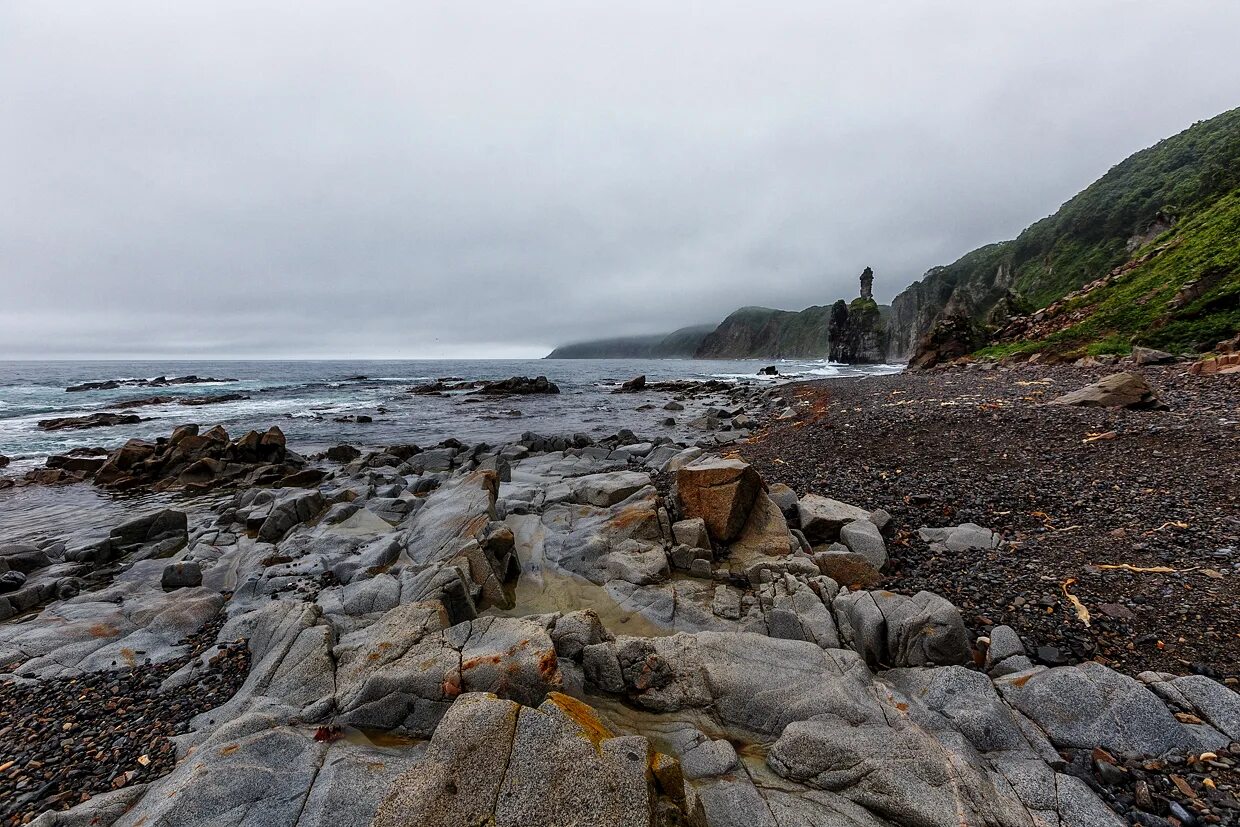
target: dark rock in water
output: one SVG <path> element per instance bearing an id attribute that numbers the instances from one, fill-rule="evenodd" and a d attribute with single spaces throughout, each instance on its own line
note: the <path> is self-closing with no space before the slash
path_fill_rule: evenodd
<path id="1" fill-rule="evenodd" d="M 28 471 L 23 478 L 27 483 L 46 485 L 54 485 L 71 484 L 83 481 L 86 477 L 85 473 L 52 468 L 44 468 Z"/>
<path id="2" fill-rule="evenodd" d="M 79 392 L 97 390 L 110 390 L 119 388 L 121 385 L 118 381 L 112 380 L 98 382 L 88 382 L 66 388 L 66 392 Z"/>
<path id="3" fill-rule="evenodd" d="M 234 382 L 239 380 L 232 378 L 199 377 L 194 374 L 182 377 L 166 377 L 162 376 L 151 379 L 117 380 L 109 380 L 94 382 L 87 382 L 65 388 L 67 392 L 79 392 L 99 390 L 111 390 L 123 387 L 163 387 L 175 385 Z"/>
<path id="4" fill-rule="evenodd" d="M 184 398 L 179 400 L 179 404 L 186 406 L 201 406 L 226 402 L 246 400 L 250 398 L 248 395 L 236 393 L 224 394 Z"/>
<path id="5" fill-rule="evenodd" d="M 4 468 L 10 464 L 10 458 L 4 455 L 0 455 L 0 468 Z"/>
<path id="6" fill-rule="evenodd" d="M 326 453 L 326 458 L 332 462 L 346 463 L 358 458 L 361 454 L 360 450 L 350 445 L 345 444 L 341 444 L 328 449 Z"/>
<path id="7" fill-rule="evenodd" d="M 622 383 L 619 392 L 630 393 L 642 391 L 646 386 L 646 375 L 640 375 Z"/>
<path id="8" fill-rule="evenodd" d="M 15 570 L 11 570 L 0 573 L 0 593 L 6 593 L 15 591 L 19 589 L 26 583 L 27 577 L 24 573 Z"/>
<path id="9" fill-rule="evenodd" d="M 474 392 L 484 394 L 515 394 L 519 395 L 538 394 L 556 394 L 560 393 L 558 386 L 550 381 L 544 375 L 533 378 L 520 376 L 498 381 L 484 383 Z"/>
<path id="10" fill-rule="evenodd" d="M 127 413 L 108 413 L 104 412 L 78 417 L 66 417 L 41 420 L 37 423 L 39 428 L 50 431 L 94 428 L 130 424 L 136 424 L 142 421 L 138 415 Z"/>
<path id="11" fill-rule="evenodd" d="M 1118 407 L 1134 409 L 1164 410 L 1168 407 L 1159 399 L 1142 376 L 1131 373 L 1117 373 L 1105 377 L 1084 387 L 1054 399 L 1054 404 L 1090 407 Z"/>
<path id="12" fill-rule="evenodd" d="M 239 401 L 249 399 L 248 395 L 237 393 L 230 394 L 204 395 L 189 397 L 165 396 L 155 396 L 132 399 L 111 404 L 107 407 L 125 409 L 130 408 L 166 404 L 179 404 L 184 406 L 195 407 L 233 401 Z"/>
<path id="13" fill-rule="evenodd" d="M 368 415 L 358 415 L 356 418 L 356 422 L 360 424 L 365 424 L 373 422 L 373 418 Z"/>
<path id="14" fill-rule="evenodd" d="M 759 369 L 758 375 L 771 376 L 780 376 L 779 372 L 775 366 L 771 365 Z"/>

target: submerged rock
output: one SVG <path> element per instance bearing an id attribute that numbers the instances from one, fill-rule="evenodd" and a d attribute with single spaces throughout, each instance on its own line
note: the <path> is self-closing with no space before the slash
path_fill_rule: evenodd
<path id="1" fill-rule="evenodd" d="M 119 425 L 136 424 L 142 421 L 138 414 L 102 412 L 78 417 L 65 417 L 41 420 L 37 421 L 37 426 L 41 429 L 49 431 L 110 427 Z"/>

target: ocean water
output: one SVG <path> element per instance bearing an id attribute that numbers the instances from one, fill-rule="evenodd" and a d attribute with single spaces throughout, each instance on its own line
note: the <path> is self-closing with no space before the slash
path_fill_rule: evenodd
<path id="1" fill-rule="evenodd" d="M 280 426 L 293 450 L 308 454 L 344 442 L 364 449 L 404 442 L 430 445 L 447 438 L 498 443 L 518 437 L 524 431 L 557 434 L 584 432 L 600 438 L 626 426 L 643 435 L 689 436 L 688 432 L 659 425 L 668 414 L 658 405 L 647 411 L 635 410 L 645 402 L 661 402 L 662 394 L 612 395 L 615 385 L 642 373 L 651 381 L 716 379 L 764 384 L 804 379 L 897 373 L 901 365 L 849 366 L 817 361 L 776 361 L 781 377 L 758 377 L 757 371 L 772 361 L 620 360 L 422 360 L 418 361 L 46 361 L 0 362 L 0 453 L 13 461 L 0 474 L 18 475 L 43 464 L 47 456 L 79 447 L 116 448 L 132 436 L 150 439 L 168 434 L 178 424 L 222 425 L 234 438 L 249 430 Z M 114 524 L 122 514 L 166 501 L 168 496 L 120 496 L 97 492 L 90 484 L 53 488 L 38 486 L 0 491 L 0 543 L 44 535 L 58 536 Z M 408 389 L 445 377 L 488 380 L 544 375 L 560 386 L 561 395 L 498 397 L 458 395 L 447 398 L 411 394 Z M 131 408 L 145 420 L 135 425 L 48 432 L 37 427 L 38 420 L 126 409 L 122 402 L 153 396 L 182 397 L 242 393 L 245 400 L 192 407 L 172 403 Z M 230 379 L 226 382 L 158 387 L 123 386 L 113 390 L 66 392 L 67 387 L 87 382 L 192 375 Z M 368 424 L 335 422 L 336 417 L 367 415 L 375 420 Z"/>

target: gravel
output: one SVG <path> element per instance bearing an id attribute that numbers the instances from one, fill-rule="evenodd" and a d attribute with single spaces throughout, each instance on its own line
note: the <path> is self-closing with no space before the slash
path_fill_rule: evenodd
<path id="1" fill-rule="evenodd" d="M 160 683 L 173 672 L 214 645 L 225 619 L 222 615 L 185 641 L 192 650 L 187 657 L 171 662 L 48 680 L 0 682 L 0 825 L 21 825 L 43 811 L 67 809 L 96 794 L 154 780 L 172 771 L 177 757 L 169 737 L 186 732 L 189 719 L 230 699 L 244 681 L 249 669 L 249 653 L 244 639 L 227 644 L 210 660 L 210 667 L 195 682 L 168 693 L 159 692 Z"/>
<path id="2" fill-rule="evenodd" d="M 788 483 L 801 495 L 812 492 L 892 514 L 894 530 L 887 587 L 905 594 L 928 588 L 957 604 L 973 634 L 983 635 L 1000 623 L 1015 628 L 1036 660 L 1049 664 L 1095 659 L 1133 675 L 1145 670 L 1207 674 L 1236 688 L 1240 665 L 1240 426 L 1240 376 L 1195 377 L 1174 366 L 1139 368 L 1171 410 L 1151 411 L 1064 407 L 1044 403 L 1119 368 L 1023 367 L 831 380 L 787 386 L 783 396 L 803 403 L 796 421 L 775 424 L 738 449 L 768 480 Z M 994 552 L 952 552 L 918 539 L 916 528 L 974 522 L 1002 533 L 1006 543 Z M 1124 564 L 1136 567 L 1170 567 L 1176 572 L 1145 572 L 1099 567 Z M 1090 626 L 1081 620 L 1068 595 L 1078 599 L 1090 615 Z"/>

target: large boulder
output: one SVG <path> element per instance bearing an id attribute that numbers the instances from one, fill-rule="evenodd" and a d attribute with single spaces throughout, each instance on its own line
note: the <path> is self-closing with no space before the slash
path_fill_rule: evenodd
<path id="1" fill-rule="evenodd" d="M 1176 357 L 1170 353 L 1151 348 L 1137 346 L 1133 348 L 1132 353 L 1133 361 L 1138 365 L 1162 364 L 1175 361 Z"/>
<path id="2" fill-rule="evenodd" d="M 779 775 L 817 789 L 842 795 L 886 823 L 916 825 L 1013 825 L 1029 823 L 1028 814 L 1005 780 L 981 766 L 966 762 L 972 754 L 954 755 L 927 731 L 904 721 L 856 726 L 849 721 L 825 716 L 789 724 L 771 749 L 768 763 Z"/>
<path id="3" fill-rule="evenodd" d="M 202 585 L 202 573 L 201 566 L 195 562 L 179 562 L 167 565 L 164 569 L 161 578 L 162 587 L 169 590 L 190 587 L 196 587 Z"/>
<path id="4" fill-rule="evenodd" d="M 270 512 L 257 531 L 260 540 L 273 543 L 283 538 L 288 531 L 298 524 L 310 520 L 326 508 L 327 503 L 321 492 L 316 489 L 310 490 L 293 490 L 273 505 Z"/>
<path id="5" fill-rule="evenodd" d="M 763 488 L 763 483 L 757 472 L 748 464 L 740 460 L 715 457 L 706 457 L 681 468 L 677 473 L 677 489 L 683 515 L 687 518 L 702 518 L 711 537 L 718 542 L 727 543 L 737 537 L 745 526 L 756 497 Z"/>
<path id="6" fill-rule="evenodd" d="M 1124 372 L 1110 375 L 1075 391 L 1063 395 L 1053 400 L 1053 404 L 1089 407 L 1118 407 L 1134 409 L 1162 409 L 1166 408 L 1142 376 L 1138 374 Z"/>
<path id="7" fill-rule="evenodd" d="M 801 530 L 811 543 L 829 543 L 838 540 L 843 526 L 850 522 L 868 519 L 869 513 L 865 510 L 834 499 L 808 493 L 798 501 L 797 508 Z"/>
<path id="8" fill-rule="evenodd" d="M 563 685 L 554 645 L 544 627 L 526 618 L 484 617 L 443 629 L 444 613 L 438 603 L 406 603 L 386 613 L 377 623 L 342 640 L 335 650 L 338 720 L 357 726 L 399 730 L 419 737 L 431 734 L 457 695 L 467 692 L 493 692 L 528 705 L 540 704 L 548 692 Z"/>
<path id="9" fill-rule="evenodd" d="M 941 544 L 948 551 L 960 552 L 965 551 L 990 551 L 998 548 L 1001 542 L 1000 536 L 991 530 L 972 523 L 966 523 L 961 525 L 941 528 L 922 527 L 918 531 L 918 535 L 923 541 L 933 544 Z"/>
<path id="10" fill-rule="evenodd" d="M 739 534 L 731 544 L 729 556 L 731 567 L 735 570 L 742 569 L 758 558 L 785 556 L 798 545 L 791 535 L 782 512 L 765 491 L 760 490 L 756 494 L 748 517 Z"/>
<path id="11" fill-rule="evenodd" d="M 883 666 L 921 666 L 962 664 L 969 660 L 971 653 L 968 635 L 958 609 L 939 595 L 923 591 L 911 597 L 884 591 L 841 592 L 832 602 L 842 641 L 863 657 L 872 668 Z"/>
<path id="12" fill-rule="evenodd" d="M 52 561 L 45 551 L 36 546 L 22 543 L 0 545 L 0 572 L 11 570 L 22 573 L 28 574 L 51 565 Z"/>

